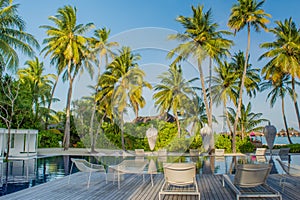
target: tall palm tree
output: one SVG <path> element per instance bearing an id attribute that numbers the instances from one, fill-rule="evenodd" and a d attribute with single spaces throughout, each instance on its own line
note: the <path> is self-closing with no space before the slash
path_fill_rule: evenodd
<path id="1" fill-rule="evenodd" d="M 50 16 L 48 19 L 56 25 L 54 26 L 45 25 L 40 28 L 45 28 L 48 36 L 50 36 L 42 42 L 46 45 L 42 51 L 45 52 L 45 56 L 50 55 L 52 61 L 54 61 L 59 65 L 60 69 L 66 69 L 65 74 L 65 79 L 69 81 L 69 85 L 67 97 L 66 110 L 66 120 L 64 136 L 63 144 L 66 151 L 69 147 L 70 141 L 70 109 L 71 103 L 73 82 L 75 77 L 82 69 L 81 67 L 87 59 L 88 54 L 87 51 L 87 38 L 83 35 L 89 30 L 95 26 L 91 23 L 85 24 L 77 24 L 77 11 L 75 7 L 69 6 L 65 6 L 62 8 L 58 8 L 56 16 Z"/>
<path id="2" fill-rule="evenodd" d="M 254 27 L 255 31 L 259 31 L 261 28 L 265 30 L 267 29 L 266 24 L 270 21 L 266 18 L 272 16 L 266 13 L 261 8 L 264 2 L 265 1 L 258 2 L 255 0 L 238 0 L 238 3 L 233 5 L 229 19 L 228 24 L 229 27 L 234 30 L 235 33 L 241 30 L 245 27 L 247 27 L 247 46 L 246 50 L 245 59 L 249 57 L 250 45 L 250 31 L 252 26 Z M 238 121 L 242 104 L 242 97 L 245 79 L 246 77 L 246 72 L 248 64 L 248 59 L 247 59 L 244 65 L 244 67 L 239 94 L 238 105 L 234 125 L 233 132 L 232 145 L 232 149 L 235 154 L 236 151 L 236 143 L 235 138 Z"/>
<path id="3" fill-rule="evenodd" d="M 300 117 L 298 105 L 297 100 L 297 95 L 295 89 L 295 78 L 300 78 L 300 70 L 299 66 L 300 60 L 299 61 L 300 47 L 300 30 L 296 26 L 295 22 L 291 18 L 283 20 L 284 22 L 280 21 L 276 21 L 277 26 L 269 31 L 275 35 L 275 41 L 271 42 L 267 42 L 260 45 L 263 48 L 270 49 L 262 55 L 259 59 L 266 58 L 272 58 L 266 65 L 267 68 L 274 67 L 280 68 L 284 72 L 290 74 L 292 79 L 292 87 L 293 93 L 292 100 L 293 100 L 299 127 L 300 129 Z"/>
<path id="4" fill-rule="evenodd" d="M 256 131 L 264 129 L 263 128 L 263 127 L 258 125 L 269 120 L 262 118 L 263 113 L 255 113 L 251 111 L 252 107 L 250 102 L 246 105 L 248 106 L 242 105 L 241 112 L 241 114 L 239 118 L 239 124 L 237 128 L 241 133 L 242 137 L 243 140 L 245 135 L 245 134 L 250 132 L 252 131 Z M 229 107 L 228 109 L 229 115 L 229 119 L 232 124 L 234 123 L 235 118 L 236 114 L 235 109 Z"/>
<path id="5" fill-rule="evenodd" d="M 26 61 L 25 63 L 28 67 L 29 68 L 19 69 L 18 71 L 18 75 L 20 79 L 20 81 L 24 84 L 28 84 L 29 86 L 29 90 L 30 94 L 33 98 L 32 105 L 34 107 L 35 119 L 33 120 L 37 121 L 40 113 L 40 100 L 45 103 L 45 99 L 49 97 L 51 88 L 51 79 L 55 78 L 54 74 L 50 74 L 44 75 L 43 73 L 45 69 L 43 65 L 43 62 L 39 62 L 39 60 L 36 56 L 35 59 Z"/>
<path id="6" fill-rule="evenodd" d="M 99 58 L 95 59 L 95 60 L 98 67 L 97 80 L 98 81 L 100 77 L 101 73 L 101 68 L 103 56 L 105 60 L 105 66 L 107 66 L 109 57 L 112 57 L 116 54 L 112 52 L 111 48 L 119 45 L 118 44 L 117 42 L 110 42 L 108 41 L 110 32 L 110 29 L 106 30 L 106 28 L 101 28 L 103 29 L 97 29 L 94 31 L 94 35 L 95 36 L 90 39 L 91 49 L 91 54 L 95 54 L 94 57 L 97 57 L 97 53 Z M 93 107 L 90 122 L 90 127 L 89 131 L 91 139 L 91 151 L 95 153 L 95 138 L 98 136 L 94 134 L 93 128 L 94 126 L 94 121 L 96 110 L 97 105 L 96 96 L 94 96 Z M 99 84 L 97 83 L 94 88 L 96 93 L 97 93 L 99 88 Z M 100 124 L 102 123 L 101 121 Z"/>
<path id="7" fill-rule="evenodd" d="M 227 105 L 228 101 L 232 101 L 236 106 L 237 104 L 237 99 L 239 86 L 238 83 L 239 75 L 240 74 L 236 73 L 235 69 L 232 64 L 228 63 L 229 62 L 224 61 L 224 63 L 219 63 L 219 66 L 215 68 L 215 73 L 216 75 L 212 77 L 212 85 L 211 90 L 212 90 L 211 94 L 213 99 L 217 106 L 221 103 L 223 103 L 224 113 L 224 114 L 229 131 L 232 133 L 232 130 L 228 115 Z"/>
<path id="8" fill-rule="evenodd" d="M 47 110 L 45 121 L 45 130 L 49 129 L 48 128 L 49 120 L 51 109 L 52 104 L 54 101 L 58 101 L 58 99 L 54 98 L 54 94 L 58 83 L 61 72 L 60 69 L 57 69 L 57 75 L 53 74 L 54 82 L 52 82 L 51 93 L 50 98 L 49 96 Z"/>
<path id="9" fill-rule="evenodd" d="M 198 78 L 194 78 L 190 80 L 185 80 L 182 71 L 181 66 L 171 65 L 168 71 L 159 76 L 158 78 L 161 79 L 160 84 L 158 84 L 154 87 L 154 91 L 156 91 L 153 96 L 155 100 L 155 104 L 159 109 L 161 114 L 167 113 L 171 110 L 176 120 L 178 131 L 178 137 L 180 137 L 180 125 L 179 118 L 178 114 L 183 115 L 185 111 L 185 104 L 191 97 L 195 96 L 195 89 L 197 88 L 190 85 Z"/>
<path id="10" fill-rule="evenodd" d="M 29 56 L 33 56 L 34 52 L 33 48 L 39 48 L 39 45 L 37 41 L 34 36 L 30 34 L 25 32 L 25 28 L 26 26 L 25 22 L 22 17 L 18 15 L 18 10 L 19 4 L 13 4 L 13 0 L 0 0 L 0 33 L 1 31 L 0 38 L 0 71 L 4 71 L 5 67 L 9 69 L 14 70 L 19 66 L 19 60 L 17 50 Z"/>
<path id="11" fill-rule="evenodd" d="M 194 57 L 197 61 L 202 90 L 203 99 L 205 106 L 208 119 L 208 125 L 212 127 L 212 101 L 210 98 L 210 104 L 208 101 L 203 71 L 202 68 L 202 62 L 205 58 L 209 57 L 212 59 L 219 61 L 220 56 L 225 55 L 232 44 L 232 41 L 227 39 L 223 38 L 223 35 L 227 35 L 230 33 L 226 31 L 217 31 L 218 24 L 212 22 L 212 13 L 210 9 L 206 12 L 203 11 L 203 6 L 196 7 L 192 6 L 193 16 L 189 17 L 180 16 L 176 19 L 185 29 L 185 33 L 179 33 L 175 35 L 170 35 L 168 39 L 175 39 L 183 43 L 179 44 L 178 46 L 169 52 L 168 57 L 171 58 L 176 55 L 178 55 L 172 64 L 174 64 L 189 57 Z"/>
<path id="12" fill-rule="evenodd" d="M 217 67 L 215 71 L 217 75 L 213 77 L 213 81 L 214 85 L 212 86 L 213 98 L 217 105 L 221 102 L 223 102 L 224 110 L 224 115 L 226 119 L 228 128 L 232 134 L 233 132 L 231 127 L 231 123 L 228 121 L 227 103 L 228 100 L 232 101 L 237 108 L 238 94 L 240 89 L 243 72 L 244 65 L 246 61 L 243 51 L 238 51 L 240 52 L 234 54 L 230 63 L 224 62 L 224 64 L 220 63 L 218 69 Z M 256 93 L 259 89 L 260 78 L 259 73 L 259 69 L 255 68 L 252 68 L 252 65 L 248 63 L 246 71 L 246 76 L 245 81 L 244 88 L 249 96 L 252 97 L 256 95 Z"/>
<path id="13" fill-rule="evenodd" d="M 292 144 L 292 142 L 289 135 L 289 131 L 285 113 L 285 102 L 284 100 L 287 93 L 291 96 L 293 95 L 293 90 L 289 87 L 290 83 L 290 78 L 288 74 L 282 73 L 282 72 L 278 70 L 279 71 L 274 72 L 276 79 L 276 81 L 271 77 L 267 79 L 265 75 L 266 82 L 265 80 L 261 85 L 261 90 L 263 91 L 269 89 L 271 89 L 267 96 L 267 99 L 270 99 L 270 104 L 272 108 L 274 106 L 276 101 L 277 101 L 277 97 L 280 97 L 281 101 L 282 115 L 284 123 L 285 128 L 287 133 L 289 143 Z"/>
<path id="14" fill-rule="evenodd" d="M 94 30 L 94 37 L 90 38 L 91 50 L 92 51 L 91 53 L 95 54 L 96 58 L 98 54 L 98 59 L 96 59 L 96 61 L 98 68 L 98 78 L 100 77 L 101 71 L 102 61 L 104 57 L 105 62 L 105 66 L 107 66 L 109 57 L 113 58 L 115 55 L 115 54 L 112 50 L 112 48 L 117 46 L 120 45 L 116 42 L 109 42 L 109 40 L 110 30 L 105 28 Z"/>
<path id="15" fill-rule="evenodd" d="M 132 53 L 130 47 L 124 47 L 119 51 L 119 55 L 107 66 L 107 69 L 102 76 L 105 81 L 104 85 L 104 89 L 107 89 L 105 93 L 110 101 L 111 99 L 111 107 L 113 115 L 115 120 L 119 120 L 121 131 L 122 150 L 125 150 L 124 131 L 123 133 L 124 114 L 128 105 L 128 100 L 132 99 L 132 95 L 136 95 L 135 93 L 136 89 L 144 86 L 146 82 L 144 80 L 145 74 L 138 66 L 137 62 L 140 58 L 140 55 Z"/>

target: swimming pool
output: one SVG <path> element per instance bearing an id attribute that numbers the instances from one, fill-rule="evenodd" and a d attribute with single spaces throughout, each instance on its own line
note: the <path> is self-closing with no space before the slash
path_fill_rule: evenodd
<path id="1" fill-rule="evenodd" d="M 71 167 L 71 163 L 70 158 L 83 158 L 93 163 L 103 164 L 106 168 L 112 165 L 116 165 L 120 163 L 125 159 L 135 159 L 135 157 L 109 156 L 102 156 L 98 157 L 90 156 L 53 156 L 51 157 L 47 157 L 24 160 L 15 160 L 7 163 L 3 162 L 0 162 L 0 173 L 1 177 L 0 184 L 0 196 L 38 185 L 47 182 L 64 177 L 64 176 L 68 175 Z M 162 164 L 165 162 L 195 162 L 197 166 L 197 172 L 201 174 L 215 174 L 234 173 L 236 163 L 240 163 L 257 162 L 250 157 L 239 156 L 235 157 L 231 156 L 227 156 L 218 158 L 207 156 L 201 157 L 179 156 L 172 156 L 162 157 L 150 156 L 143 158 L 153 162 L 154 162 L 158 172 L 162 172 Z M 277 161 L 275 161 L 277 157 L 275 155 L 270 161 L 270 157 L 265 158 L 268 159 L 266 160 L 274 163 L 271 173 L 282 173 L 282 170 Z M 292 155 L 290 161 L 291 163 L 300 165 L 300 155 Z M 78 171 L 74 166 L 72 173 Z"/>

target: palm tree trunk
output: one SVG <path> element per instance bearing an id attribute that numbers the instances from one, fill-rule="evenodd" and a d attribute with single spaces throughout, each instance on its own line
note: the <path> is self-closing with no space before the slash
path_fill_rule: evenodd
<path id="1" fill-rule="evenodd" d="M 138 116 L 139 108 L 138 110 L 138 105 L 136 105 L 134 106 L 135 114 L 135 118 L 137 119 L 139 115 Z"/>
<path id="2" fill-rule="evenodd" d="M 297 115 L 299 130 L 300 128 L 300 117 L 299 110 L 297 102 L 297 96 L 295 90 L 295 80 L 292 76 L 292 83 L 293 99 L 294 105 L 296 113 L 296 117 Z"/>
<path id="3" fill-rule="evenodd" d="M 241 124 L 241 132 L 242 140 L 244 140 L 244 136 L 245 138 L 244 133 L 245 129 L 244 131 L 244 126 L 245 125 Z"/>
<path id="4" fill-rule="evenodd" d="M 201 87 L 202 85 L 203 100 L 205 105 L 207 118 L 208 118 L 208 125 L 211 129 L 212 127 L 212 120 L 210 116 L 211 115 L 210 110 L 209 104 L 208 103 L 206 91 L 204 77 L 202 68 L 201 63 L 200 59 L 199 61 L 198 59 L 198 68 L 200 77 Z"/>
<path id="5" fill-rule="evenodd" d="M 246 74 L 248 63 L 248 58 L 250 47 L 250 25 L 248 22 L 247 27 L 248 32 L 247 41 L 247 45 L 245 61 L 243 73 L 240 88 L 238 101 L 238 105 L 235 118 L 234 125 L 233 133 L 232 144 L 232 149 L 233 153 L 236 153 L 236 134 L 238 121 L 241 110 L 242 103 L 242 99 L 244 84 L 246 76 Z"/>
<path id="6" fill-rule="evenodd" d="M 45 130 L 48 130 L 48 124 L 50 112 L 51 107 L 53 98 L 54 97 L 54 93 L 57 85 L 59 76 L 57 76 L 51 92 L 51 96 L 49 100 L 47 113 L 45 121 Z"/>
<path id="7" fill-rule="evenodd" d="M 91 146 L 91 152 L 95 152 L 95 143 L 93 129 L 94 124 L 94 120 L 96 109 L 96 102 L 94 98 L 92 112 L 90 122 L 89 132 L 90 136 Z"/>
<path id="8" fill-rule="evenodd" d="M 225 112 L 226 120 L 228 128 L 231 134 L 233 133 L 232 128 L 230 124 L 228 110 L 226 109 L 227 105 L 226 107 L 227 102 L 225 100 L 224 102 L 224 106 L 225 110 L 224 108 Z"/>
<path id="9" fill-rule="evenodd" d="M 90 121 L 90 126 L 89 130 L 91 145 L 91 152 L 95 152 L 95 142 L 96 142 L 93 132 L 94 123 L 94 119 L 96 111 L 97 101 L 96 103 L 95 97 L 94 97 L 92 113 Z M 101 74 L 101 69 L 102 57 L 100 53 L 99 55 L 99 62 L 98 67 L 97 80 L 98 82 Z M 95 89 L 95 90 L 97 94 L 98 90 L 99 87 L 97 82 Z"/>
<path id="10" fill-rule="evenodd" d="M 37 91 L 38 92 L 34 95 L 35 97 L 35 122 L 39 121 L 38 120 L 39 110 L 38 95 L 39 92 Z"/>
<path id="11" fill-rule="evenodd" d="M 290 138 L 288 127 L 288 126 L 285 113 L 284 100 L 283 96 L 282 98 L 282 112 L 284 123 L 284 124 L 286 131 L 289 143 L 292 144 L 292 142 Z"/>
<path id="12" fill-rule="evenodd" d="M 212 58 L 210 58 L 209 61 L 209 111 L 210 115 L 209 115 L 211 123 L 212 123 L 212 111 L 213 113 L 212 109 L 213 105 L 211 92 L 211 88 L 212 74 Z"/>
<path id="13" fill-rule="evenodd" d="M 66 110 L 66 121 L 65 125 L 64 138 L 63 142 L 64 150 L 68 150 L 70 143 L 70 109 L 71 105 L 72 89 L 73 80 L 71 76 L 71 60 L 69 60 L 68 67 L 69 86 L 69 87 L 67 99 Z"/>
<path id="14" fill-rule="evenodd" d="M 180 127 L 179 118 L 178 120 L 178 116 L 179 115 L 175 114 L 175 118 L 178 130 L 178 138 L 180 138 L 181 134 Z"/>
<path id="15" fill-rule="evenodd" d="M 124 130 L 123 125 L 123 112 L 120 113 L 121 119 L 120 120 L 120 124 L 121 128 L 120 126 L 121 130 L 121 138 L 122 148 L 125 152 L 125 146 L 124 135 L 123 128 Z"/>

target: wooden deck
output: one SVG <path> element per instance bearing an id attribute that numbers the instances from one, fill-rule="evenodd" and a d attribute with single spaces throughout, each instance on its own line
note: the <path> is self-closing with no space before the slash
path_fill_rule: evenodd
<path id="1" fill-rule="evenodd" d="M 81 200 L 79 199 L 87 200 L 93 199 L 110 200 L 128 199 L 137 200 L 158 200 L 158 193 L 163 183 L 163 174 L 154 175 L 154 186 L 151 187 L 150 176 L 146 174 L 144 183 L 142 176 L 132 175 L 126 175 L 121 183 L 121 188 L 119 189 L 116 181 L 114 185 L 110 180 L 106 185 L 104 174 L 99 174 L 95 173 L 92 175 L 90 187 L 87 189 L 87 174 L 79 172 L 72 175 L 71 176 L 70 184 L 68 184 L 68 177 L 66 177 L 36 186 L 14 193 L 0 197 L 0 200 L 18 200 L 22 199 L 39 200 L 65 200 Z M 235 199 L 235 195 L 229 187 L 222 187 L 222 175 L 198 175 L 197 180 L 202 200 L 226 200 Z M 284 200 L 292 200 L 299 199 L 300 195 L 300 179 L 292 178 L 287 178 L 283 192 L 281 186 L 279 186 L 280 174 L 271 174 L 268 179 L 268 184 L 277 190 L 281 192 Z M 162 198 L 165 200 L 185 200 L 196 199 L 196 197 L 190 196 L 169 195 Z"/>

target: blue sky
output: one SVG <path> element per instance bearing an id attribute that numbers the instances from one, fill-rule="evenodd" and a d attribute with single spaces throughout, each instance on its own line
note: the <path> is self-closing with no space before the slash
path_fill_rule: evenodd
<path id="1" fill-rule="evenodd" d="M 99 0 L 16 0 L 15 3 L 19 3 L 19 14 L 23 17 L 27 24 L 27 31 L 35 36 L 41 44 L 46 35 L 45 30 L 38 27 L 42 25 L 54 25 L 47 19 L 51 15 L 55 15 L 58 8 L 68 5 L 76 6 L 78 15 L 78 23 L 85 23 L 93 22 L 97 28 L 108 27 L 111 31 L 111 41 L 117 41 L 122 45 L 128 45 L 135 51 L 142 55 L 142 59 L 139 63 L 146 72 L 148 81 L 155 84 L 156 76 L 165 70 L 171 61 L 165 59 L 166 52 L 177 45 L 175 42 L 165 40 L 167 35 L 178 32 L 183 32 L 183 28 L 175 19 L 178 15 L 191 16 L 191 6 L 204 5 L 205 10 L 212 9 L 213 15 L 213 20 L 219 24 L 221 30 L 228 30 L 227 23 L 231 7 L 237 1 L 233 0 L 163 0 L 153 0 L 149 1 L 139 0 L 111 0 L 107 1 Z M 274 21 L 281 20 L 292 17 L 299 28 L 300 16 L 298 9 L 299 5 L 298 0 L 267 0 L 264 5 L 265 12 L 272 14 L 271 22 L 267 27 L 274 27 Z M 270 119 L 272 123 L 279 129 L 283 128 L 281 112 L 281 105 L 279 101 L 272 110 L 266 100 L 266 92 L 260 94 L 254 99 L 245 99 L 245 103 L 251 100 L 253 112 L 262 112 L 264 118 Z M 261 32 L 256 34 L 253 30 L 251 37 L 251 56 L 250 61 L 254 67 L 260 68 L 264 65 L 265 61 L 258 62 L 257 58 L 265 51 L 257 47 L 263 42 L 272 41 L 274 37 L 269 33 Z M 86 74 L 76 80 L 73 99 L 77 99 L 85 95 L 90 95 L 86 85 L 94 84 Z M 55 96 L 62 100 L 54 105 L 54 109 L 63 109 L 65 106 L 68 84 L 60 82 Z M 245 51 L 246 45 L 246 32 L 242 31 L 230 39 L 234 39 L 235 45 L 231 51 L 233 53 L 239 50 Z M 290 127 L 297 128 L 296 118 L 293 104 L 287 96 L 286 101 L 286 112 Z M 190 79 L 199 76 L 194 64 L 191 60 L 190 62 L 182 63 L 186 79 Z M 155 115 L 155 108 L 150 100 L 145 109 L 141 110 L 141 115 Z M 50 66 L 48 58 L 44 59 L 43 55 L 38 53 L 41 61 L 43 61 L 48 73 L 55 73 L 55 66 Z M 217 118 L 222 112 L 222 107 L 218 107 L 214 109 L 214 114 Z M 219 124 L 214 125 L 214 130 L 219 131 L 222 129 L 222 120 L 219 120 Z M 28 58 L 21 57 L 21 67 Z M 151 94 L 146 92 L 146 98 L 151 100 Z M 203 67 L 207 68 L 207 62 L 204 62 Z M 299 88 L 296 92 L 300 93 Z"/>

